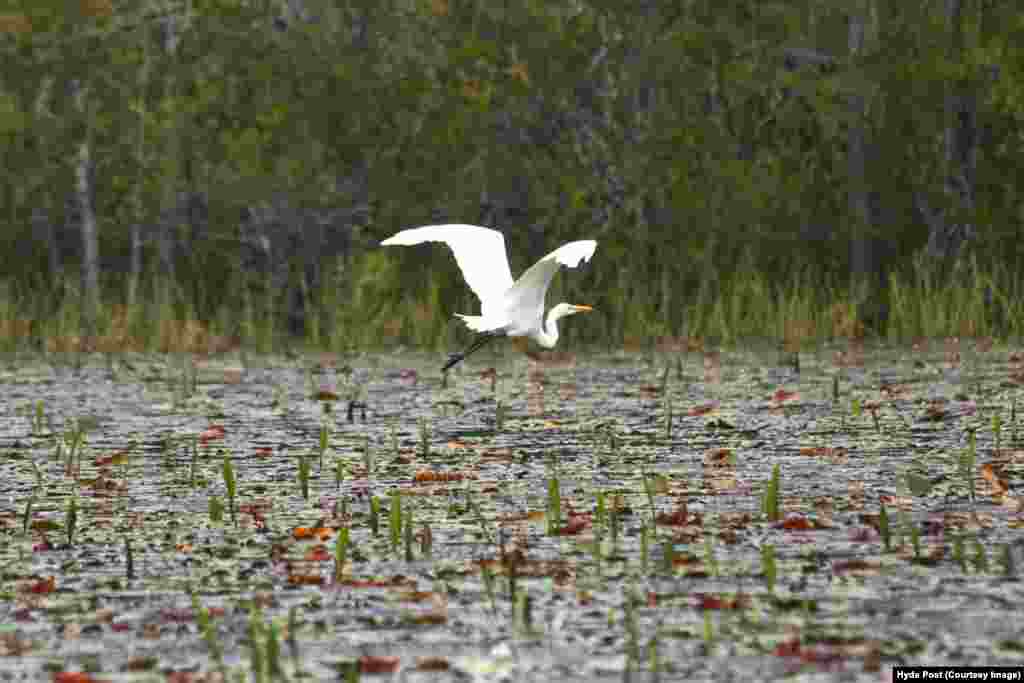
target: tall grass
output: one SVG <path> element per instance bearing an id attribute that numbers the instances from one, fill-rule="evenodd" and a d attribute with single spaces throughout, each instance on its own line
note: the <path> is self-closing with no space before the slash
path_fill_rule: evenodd
<path id="1" fill-rule="evenodd" d="M 1021 315 L 1024 311 L 1021 299 L 1023 284 L 1018 271 L 998 262 L 989 269 L 983 269 L 976 258 L 958 263 L 951 273 L 940 272 L 921 259 L 915 261 L 907 274 L 900 277 L 893 275 L 889 280 L 890 314 L 889 337 L 903 340 L 917 336 L 934 337 L 951 335 L 974 336 L 994 335 L 1018 338 L 1021 333 Z"/>
<path id="2" fill-rule="evenodd" d="M 140 282 L 135 305 L 127 304 L 126 283 L 106 280 L 101 309 L 92 332 L 85 329 L 85 299 L 75 278 L 62 278 L 48 287 L 0 280 L 0 352 L 31 348 L 49 351 L 217 351 L 238 343 L 266 353 L 290 344 L 331 351 L 409 346 L 445 349 L 464 335 L 452 312 L 475 313 L 477 302 L 453 272 L 425 270 L 404 277 L 402 257 L 383 251 L 373 251 L 324 269 L 320 288 L 300 290 L 306 304 L 303 336 L 288 333 L 286 298 L 263 274 L 226 273 L 212 311 L 199 312 L 187 292 L 196 290 L 151 274 Z M 749 266 L 728 272 L 705 270 L 696 286 L 663 284 L 659 294 L 638 300 L 631 297 L 647 285 L 629 286 L 629 277 L 612 278 L 622 287 L 590 293 L 599 315 L 572 321 L 569 344 L 653 344 L 657 338 L 676 336 L 708 337 L 729 345 L 751 339 L 773 339 L 790 344 L 814 343 L 836 336 L 878 335 L 894 343 L 920 337 L 967 336 L 1021 337 L 1024 316 L 1024 282 L 1018 270 L 1001 263 L 986 268 L 976 259 L 965 259 L 950 272 L 943 272 L 921 259 L 890 275 L 885 289 L 852 288 L 844 278 L 808 267 L 779 281 Z"/>

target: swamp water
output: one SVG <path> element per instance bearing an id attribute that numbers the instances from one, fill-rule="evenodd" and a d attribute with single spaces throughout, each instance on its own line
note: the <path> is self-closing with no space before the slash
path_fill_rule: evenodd
<path id="1" fill-rule="evenodd" d="M 894 664 L 1022 665 L 1024 656 L 1022 609 L 1024 424 L 1018 428 L 1024 357 L 1009 347 L 982 351 L 966 340 L 923 349 L 827 347 L 793 356 L 772 350 L 556 356 L 541 364 L 511 353 L 483 352 L 440 381 L 440 355 L 280 356 L 212 359 L 150 355 L 54 357 L 7 355 L 0 365 L 0 680 L 260 680 L 550 681 L 834 679 L 888 681 Z"/>

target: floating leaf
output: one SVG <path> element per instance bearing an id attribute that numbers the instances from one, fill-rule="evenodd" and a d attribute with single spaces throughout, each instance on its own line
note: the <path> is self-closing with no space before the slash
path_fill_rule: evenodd
<path id="1" fill-rule="evenodd" d="M 772 395 L 771 400 L 775 403 L 781 403 L 794 401 L 799 399 L 800 397 L 799 393 L 794 391 L 788 391 L 780 388 Z"/>
<path id="2" fill-rule="evenodd" d="M 48 594 L 56 590 L 56 580 L 54 576 L 49 576 L 37 580 L 29 584 L 27 588 L 27 592 L 35 594 Z"/>
<path id="3" fill-rule="evenodd" d="M 719 403 L 717 401 L 692 407 L 687 411 L 687 415 L 692 417 L 701 416 L 710 413 L 718 407 Z"/>
<path id="4" fill-rule="evenodd" d="M 398 670 L 400 662 L 400 657 L 371 656 L 367 655 L 359 658 L 359 669 L 362 674 L 373 674 L 392 673 Z"/>
<path id="5" fill-rule="evenodd" d="M 333 536 L 334 530 L 328 527 L 297 527 L 292 532 L 293 538 L 297 540 L 316 539 L 323 541 L 329 540 Z"/>
<path id="6" fill-rule="evenodd" d="M 909 489 L 915 496 L 927 496 L 933 486 L 932 482 L 926 477 L 921 476 L 911 472 L 909 472 L 904 476 Z"/>
<path id="7" fill-rule="evenodd" d="M 200 443 L 205 444 L 213 440 L 220 440 L 224 438 L 226 432 L 224 427 L 220 425 L 212 425 L 208 428 L 200 433 L 199 438 Z"/>

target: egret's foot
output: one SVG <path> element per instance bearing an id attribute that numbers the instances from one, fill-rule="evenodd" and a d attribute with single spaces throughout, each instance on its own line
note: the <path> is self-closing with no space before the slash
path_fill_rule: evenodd
<path id="1" fill-rule="evenodd" d="M 459 353 L 450 353 L 448 360 L 442 369 L 443 373 L 448 371 L 452 367 L 461 361 L 465 359 L 465 354 Z"/>

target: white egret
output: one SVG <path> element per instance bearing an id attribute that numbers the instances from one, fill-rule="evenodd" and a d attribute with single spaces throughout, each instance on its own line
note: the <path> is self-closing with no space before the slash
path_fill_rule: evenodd
<path id="1" fill-rule="evenodd" d="M 452 354 L 441 371 L 446 371 L 497 336 L 528 337 L 547 349 L 554 347 L 559 339 L 557 321 L 565 316 L 593 310 L 590 306 L 559 303 L 544 315 L 544 303 L 546 292 L 555 273 L 561 265 L 575 268 L 583 261 L 589 261 L 598 244 L 593 239 L 567 243 L 542 258 L 513 282 L 502 233 L 480 226 L 454 224 L 427 226 L 404 230 L 383 241 L 381 245 L 414 245 L 426 242 L 443 242 L 451 249 L 466 282 L 481 302 L 481 316 L 455 314 L 478 335 L 465 352 Z"/>

